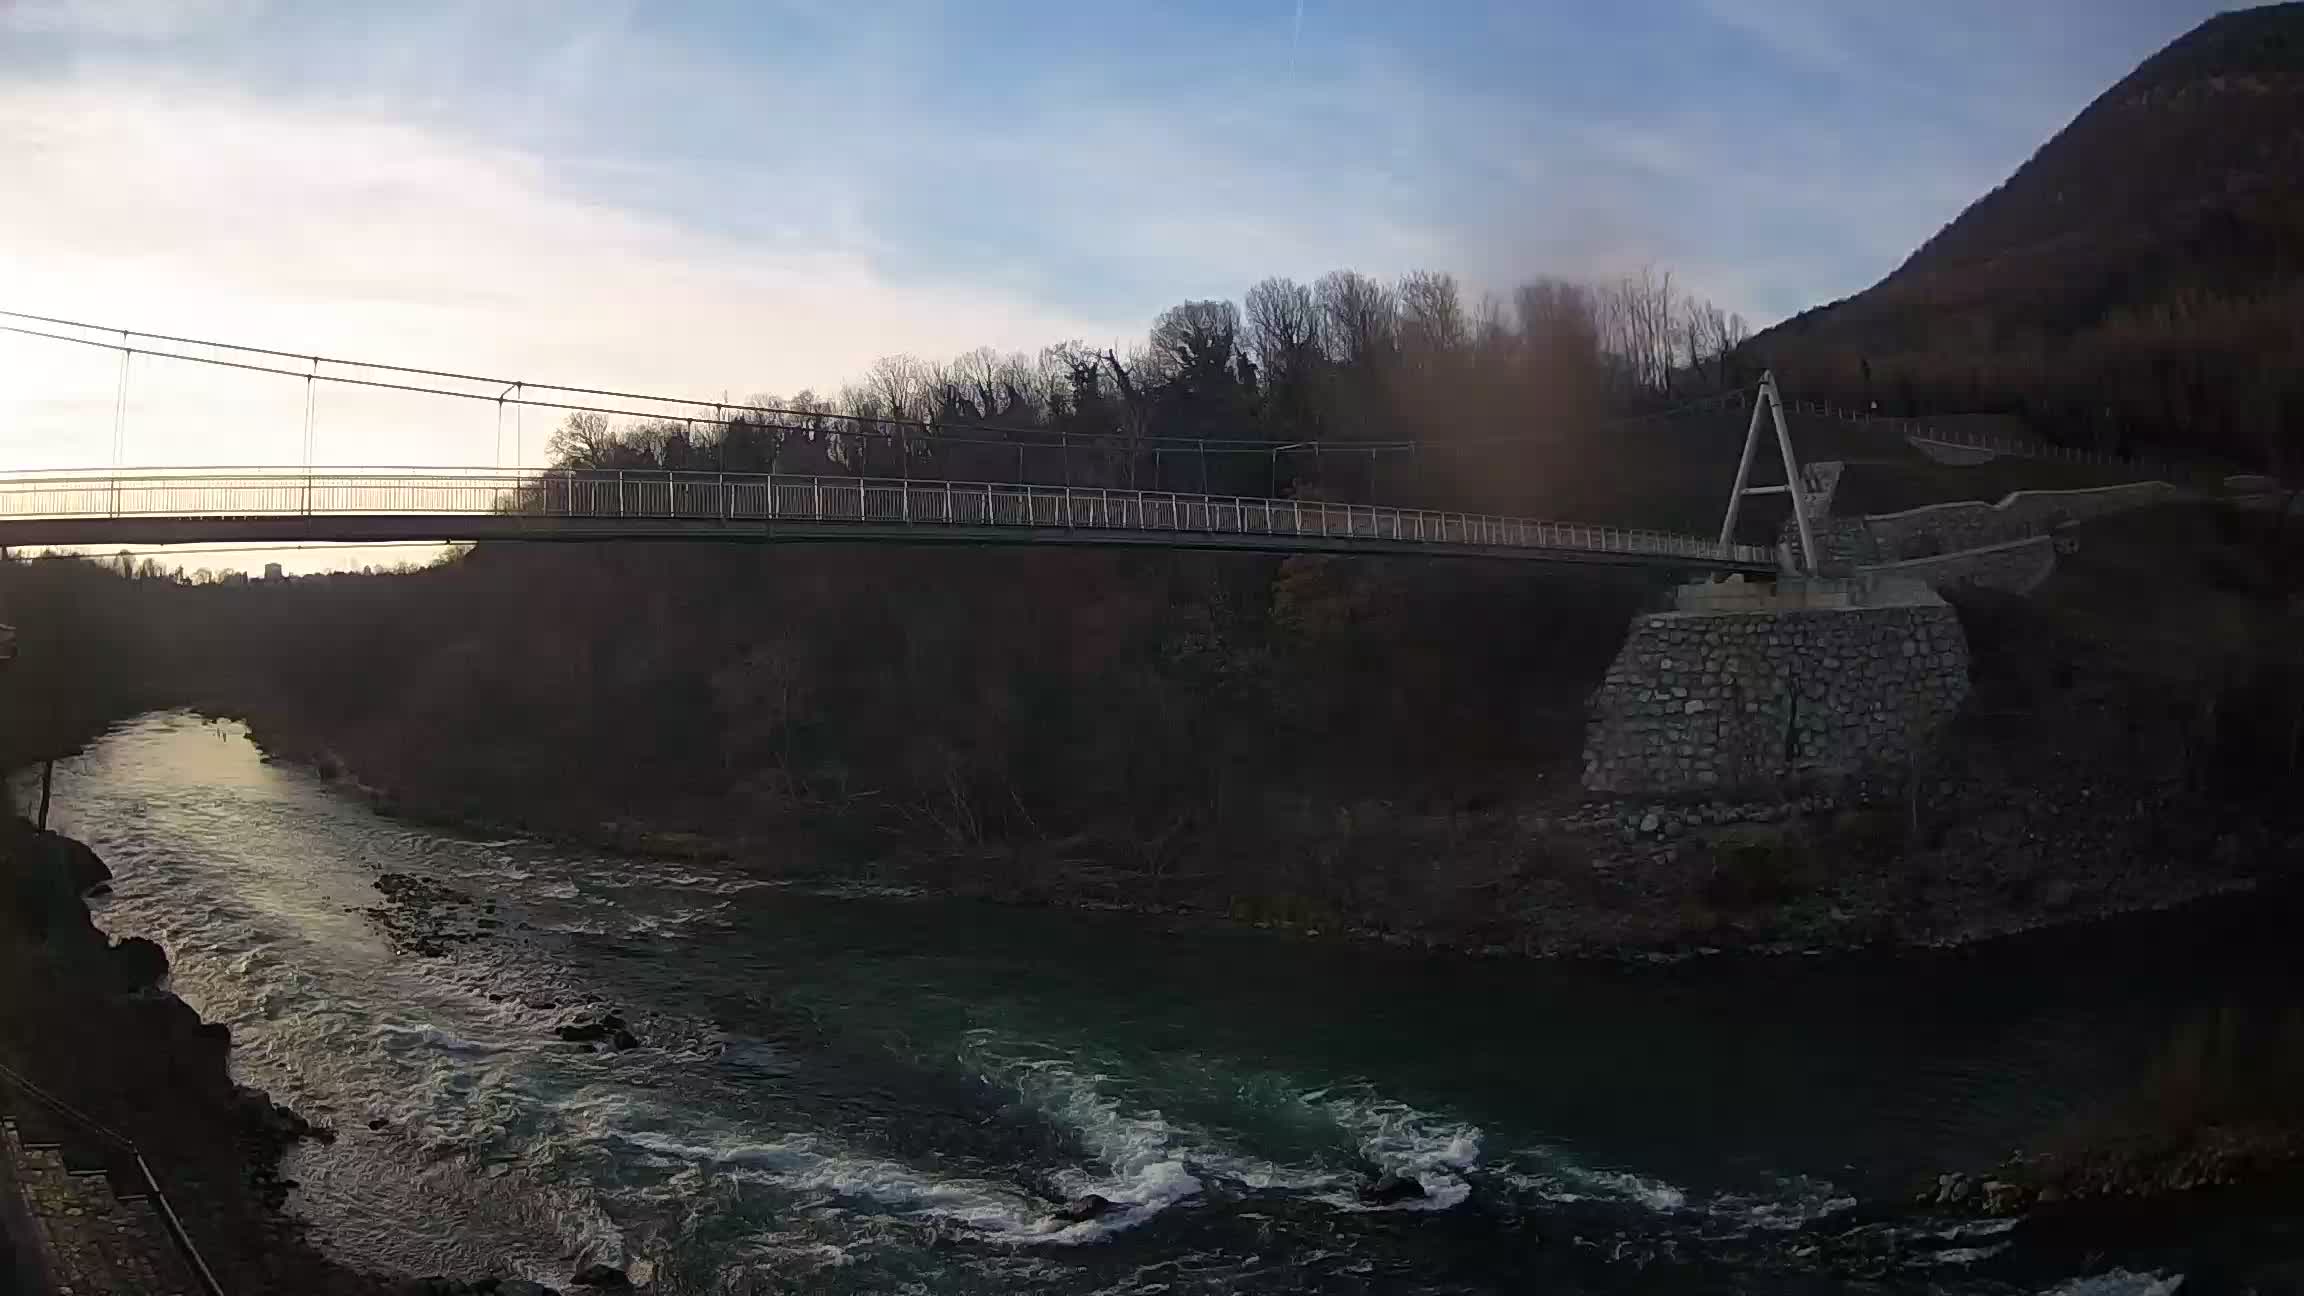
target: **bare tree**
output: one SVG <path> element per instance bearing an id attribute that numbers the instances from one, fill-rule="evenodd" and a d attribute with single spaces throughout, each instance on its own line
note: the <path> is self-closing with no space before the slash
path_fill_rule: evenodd
<path id="1" fill-rule="evenodd" d="M 910 354 L 901 354 L 879 358 L 867 372 L 865 383 L 878 408 L 879 429 L 894 474 L 908 476 L 926 448 L 912 424 L 930 421 L 936 413 L 932 402 L 937 376 L 933 368 Z"/>
<path id="2" fill-rule="evenodd" d="M 1376 281 L 1352 271 L 1336 271 L 1322 277 L 1314 287 L 1322 317 L 1321 335 L 1331 359 L 1340 365 L 1365 368 L 1379 363 L 1390 355 L 1398 341 L 1399 301 L 1392 291 Z"/>
<path id="3" fill-rule="evenodd" d="M 612 465 L 618 441 L 609 418 L 603 414 L 592 412 L 575 412 L 569 414 L 550 438 L 549 450 L 554 462 L 572 468 L 604 468 Z"/>
<path id="4" fill-rule="evenodd" d="M 1651 266 L 1624 276 L 1598 290 L 1597 299 L 1603 351 L 1617 363 L 1627 395 L 1669 394 L 1672 386 L 1675 302 L 1672 291 L 1672 276 L 1668 271 L 1659 276 Z"/>
<path id="5" fill-rule="evenodd" d="M 1434 359 L 1461 351 L 1470 339 L 1471 328 L 1455 277 L 1442 272 L 1414 271 L 1403 277 L 1398 288 L 1402 349 L 1423 364 L 1430 364 Z"/>
<path id="6" fill-rule="evenodd" d="M 1150 355 L 1164 377 L 1185 380 L 1198 387 L 1217 379 L 1230 368 L 1241 330 L 1240 310 L 1231 301 L 1201 300 L 1182 303 L 1163 311 L 1155 321 L 1149 336 Z"/>
<path id="7" fill-rule="evenodd" d="M 1107 349 L 1101 356 L 1112 374 L 1120 399 L 1118 426 L 1122 443 L 1127 483 L 1132 486 L 1136 485 L 1138 464 L 1150 426 L 1150 407 L 1130 370 L 1111 349 Z M 1138 370 L 1144 367 L 1143 360 L 1132 357 Z"/>
<path id="8" fill-rule="evenodd" d="M 850 471 L 860 476 L 866 474 L 871 458 L 871 448 L 885 414 L 885 408 L 871 385 L 851 382 L 843 385 L 834 401 L 836 412 L 842 416 L 838 424 L 839 431 L 832 451 L 833 457 Z"/>
<path id="9" fill-rule="evenodd" d="M 924 420 L 929 411 L 929 400 L 935 377 L 934 369 L 909 353 L 879 358 L 867 371 L 865 385 L 878 403 L 883 417 L 890 420 Z"/>
<path id="10" fill-rule="evenodd" d="M 1287 278 L 1268 278 L 1251 287 L 1245 297 L 1248 344 L 1268 383 L 1277 386 L 1290 385 L 1306 377 L 1320 346 L 1321 311 L 1312 288 Z"/>
<path id="11" fill-rule="evenodd" d="M 1540 354 L 1597 364 L 1601 347 L 1599 309 L 1594 291 L 1585 285 L 1554 278 L 1540 278 L 1521 285 L 1514 294 L 1514 307 L 1522 343 Z"/>

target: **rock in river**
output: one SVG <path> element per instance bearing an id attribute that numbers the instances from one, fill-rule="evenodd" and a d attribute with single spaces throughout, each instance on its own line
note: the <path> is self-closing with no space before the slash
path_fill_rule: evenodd
<path id="1" fill-rule="evenodd" d="M 152 941 L 141 937 L 130 937 L 111 947 L 111 957 L 125 985 L 132 990 L 156 986 L 169 974 L 170 967 L 164 950 Z"/>
<path id="2" fill-rule="evenodd" d="M 1100 1195 L 1089 1194 L 1066 1203 L 1053 1212 L 1053 1218 L 1069 1223 L 1084 1222 L 1098 1218 L 1115 1209 L 1115 1204 Z"/>
<path id="3" fill-rule="evenodd" d="M 611 1042 L 618 1049 L 639 1048 L 639 1042 L 626 1021 L 617 1012 L 610 1012 L 590 1020 L 581 1020 L 558 1026 L 555 1033 L 563 1041 L 580 1043 Z"/>
<path id="4" fill-rule="evenodd" d="M 1401 1201 L 1423 1199 L 1427 1194 L 1422 1184 L 1413 1178 L 1387 1171 L 1360 1189 L 1359 1195 L 1363 1201 L 1373 1204 L 1392 1204 Z"/>

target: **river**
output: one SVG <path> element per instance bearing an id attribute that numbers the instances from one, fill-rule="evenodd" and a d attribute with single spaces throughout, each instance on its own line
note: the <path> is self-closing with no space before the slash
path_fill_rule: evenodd
<path id="1" fill-rule="evenodd" d="M 125 724 L 58 772 L 55 826 L 92 844 L 118 875 L 97 921 L 167 948 L 176 993 L 233 1030 L 235 1072 L 341 1136 L 291 1153 L 292 1205 L 333 1255 L 377 1270 L 564 1279 L 580 1261 L 620 1264 L 665 1292 L 1408 1292 L 1798 1290 L 1864 1276 L 1889 1291 L 2172 1291 L 2186 1253 L 2163 1242 L 2087 1259 L 2042 1253 L 2006 1224 L 1882 1211 L 1940 1168 L 1987 1166 L 2130 1081 L 2173 1030 L 2234 989 L 2265 984 L 2264 958 L 2222 938 L 2184 946 L 2105 933 L 1938 954 L 1593 966 L 1467 959 L 1124 917 L 768 885 L 727 866 L 631 861 L 516 840 L 472 840 L 387 820 L 304 770 L 265 762 L 241 726 L 168 713 Z M 459 914 L 480 936 L 426 956 L 398 947 L 377 915 L 383 874 L 424 877 L 474 897 Z M 612 1008 L 631 1024 L 640 1048 L 597 1052 L 555 1038 L 556 1025 Z M 1355 1188 L 1379 1170 L 1414 1178 L 1424 1198 L 1371 1208 Z M 1093 1192 L 1117 1209 L 1088 1223 L 1053 1221 L 1050 1201 Z"/>

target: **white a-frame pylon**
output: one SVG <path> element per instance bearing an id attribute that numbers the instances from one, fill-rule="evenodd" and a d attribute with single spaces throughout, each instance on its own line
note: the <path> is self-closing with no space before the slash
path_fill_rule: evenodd
<path id="1" fill-rule="evenodd" d="M 1745 496 L 1785 494 L 1789 496 L 1801 546 L 1801 568 L 1811 575 L 1816 572 L 1816 549 L 1808 509 L 1807 492 L 1789 433 L 1784 408 L 1772 370 L 1763 375 L 1755 397 L 1752 416 L 1720 536 L 1720 545 L 1732 544 L 1741 504 Z M 1754 486 L 1748 484 L 1765 417 L 1771 414 L 1787 482 L 1784 486 Z"/>

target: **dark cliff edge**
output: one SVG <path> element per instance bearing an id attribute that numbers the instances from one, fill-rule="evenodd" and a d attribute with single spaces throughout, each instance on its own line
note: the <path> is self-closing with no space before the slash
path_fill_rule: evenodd
<path id="1" fill-rule="evenodd" d="M 12 817 L 0 821 L 0 1063 L 137 1145 L 204 1261 L 227 1292 L 343 1296 L 531 1296 L 549 1290 L 517 1280 L 384 1277 L 350 1270 L 318 1252 L 282 1208 L 291 1185 L 277 1173 L 281 1154 L 298 1139 L 330 1137 L 254 1089 L 235 1084 L 229 1073 L 230 1033 L 164 989 L 168 964 L 160 947 L 139 938 L 113 943 L 92 922 L 82 896 L 111 877 L 104 863 L 83 844 Z M 0 1110 L 20 1114 L 37 1100 L 0 1082 Z"/>

